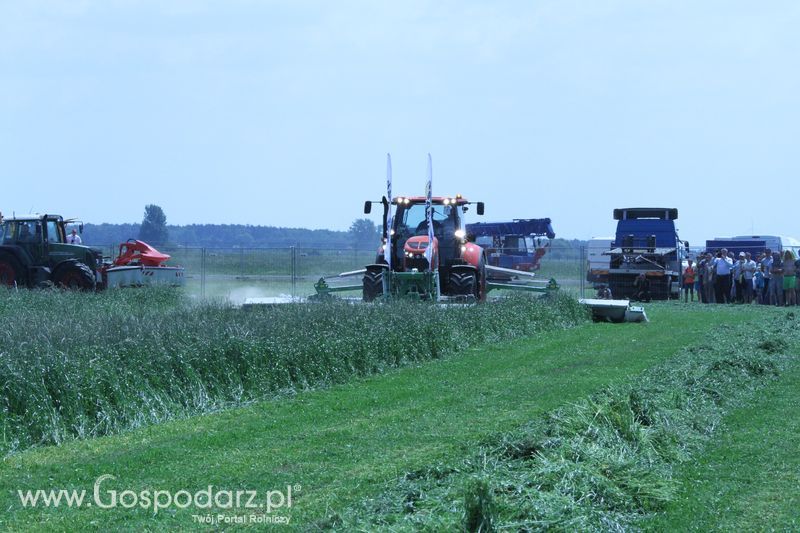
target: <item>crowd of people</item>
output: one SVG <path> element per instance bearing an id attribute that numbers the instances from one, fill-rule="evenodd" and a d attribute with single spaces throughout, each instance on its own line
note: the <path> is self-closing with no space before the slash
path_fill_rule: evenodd
<path id="1" fill-rule="evenodd" d="M 800 261 L 790 249 L 780 253 L 767 249 L 754 259 L 749 252 L 742 252 L 736 257 L 725 248 L 714 254 L 708 252 L 697 257 L 696 265 L 690 258 L 683 274 L 684 301 L 694 301 L 697 293 L 697 301 L 704 303 L 736 303 L 749 304 L 754 303 L 779 306 L 791 306 L 800 304 Z"/>

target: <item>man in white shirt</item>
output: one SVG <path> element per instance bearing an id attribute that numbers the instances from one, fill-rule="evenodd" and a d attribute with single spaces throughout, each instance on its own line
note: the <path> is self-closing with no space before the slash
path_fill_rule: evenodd
<path id="1" fill-rule="evenodd" d="M 70 244 L 78 244 L 78 245 L 82 244 L 82 240 L 75 229 L 72 229 L 71 233 L 67 236 L 67 243 Z"/>
<path id="2" fill-rule="evenodd" d="M 713 264 L 716 275 L 715 294 L 717 303 L 730 303 L 731 281 L 731 271 L 733 266 L 733 262 L 728 256 L 727 249 L 722 249 L 720 253 L 714 260 Z"/>
<path id="3" fill-rule="evenodd" d="M 745 255 L 744 278 L 745 282 L 744 291 L 745 303 L 749 304 L 752 303 L 753 299 L 754 288 L 753 281 L 757 267 L 756 262 L 752 260 L 751 252 L 746 252 Z"/>

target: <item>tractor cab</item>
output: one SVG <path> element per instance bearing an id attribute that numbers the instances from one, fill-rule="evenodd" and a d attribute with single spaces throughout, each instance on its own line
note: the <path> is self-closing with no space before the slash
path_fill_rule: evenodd
<path id="1" fill-rule="evenodd" d="M 7 285 L 26 285 L 33 286 L 50 281 L 63 284 L 79 284 L 81 288 L 92 288 L 96 282 L 96 270 L 102 261 L 101 253 L 86 246 L 67 244 L 65 219 L 57 215 L 40 215 L 37 214 L 5 218 L 0 221 L 0 269 L 2 276 L 1 283 Z"/>
<path id="2" fill-rule="evenodd" d="M 426 204 L 424 199 L 397 198 L 396 209 L 391 230 L 393 269 L 397 271 L 411 270 L 415 268 L 420 271 L 427 270 L 429 265 L 425 253 L 428 246 L 429 231 Z M 435 269 L 451 264 L 461 257 L 461 248 L 466 242 L 463 220 L 463 213 L 468 207 L 463 199 L 436 198 L 431 204 L 431 217 L 434 238 L 432 259 L 433 263 L 431 267 Z"/>
<path id="3" fill-rule="evenodd" d="M 47 256 L 46 249 L 50 243 L 64 243 L 64 233 L 60 218 L 45 216 L 31 215 L 27 216 L 4 219 L 0 229 L 0 234 L 2 238 L 2 244 L 8 246 L 15 246 L 36 263 L 42 263 Z"/>

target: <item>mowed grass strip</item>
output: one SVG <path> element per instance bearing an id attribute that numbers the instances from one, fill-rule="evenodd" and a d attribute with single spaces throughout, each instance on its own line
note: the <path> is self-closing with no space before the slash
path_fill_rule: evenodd
<path id="1" fill-rule="evenodd" d="M 698 343 L 718 324 L 759 320 L 759 314 L 768 310 L 672 305 L 648 306 L 651 324 L 587 324 L 570 330 L 545 333 L 534 338 L 471 350 L 456 357 L 395 371 L 326 390 L 302 393 L 291 399 L 263 402 L 249 407 L 136 430 L 121 435 L 28 451 L 5 459 L 0 470 L 0 504 L 7 512 L 0 516 L 0 526 L 15 529 L 72 530 L 96 527 L 133 530 L 191 528 L 193 510 L 162 511 L 155 516 L 151 509 L 23 509 L 16 495 L 17 489 L 66 488 L 91 489 L 98 476 L 112 473 L 117 479 L 105 486 L 109 489 L 195 491 L 211 486 L 230 490 L 247 489 L 266 491 L 296 484 L 303 485 L 295 497 L 291 520 L 301 528 L 327 515 L 328 510 L 344 507 L 375 493 L 388 481 L 423 466 L 466 456 L 473 444 L 495 433 L 515 428 L 541 413 L 586 395 L 609 383 L 637 373 L 674 355 L 687 344 Z"/>
<path id="2" fill-rule="evenodd" d="M 640 523 L 676 499 L 680 484 L 674 480 L 674 468 L 698 455 L 720 432 L 724 415 L 754 399 L 759 390 L 799 364 L 800 334 L 794 314 L 779 311 L 762 315 L 761 330 L 755 330 L 749 325 L 725 325 L 714 329 L 701 342 L 623 382 L 610 385 L 537 418 L 511 432 L 498 434 L 472 449 L 470 454 L 456 462 L 432 464 L 387 483 L 385 492 L 372 496 L 353 508 L 335 510 L 322 525 L 340 530 L 444 531 L 535 530 L 619 531 L 638 529 Z"/>
<path id="3" fill-rule="evenodd" d="M 725 430 L 718 440 L 695 462 L 685 465 L 678 478 L 684 488 L 677 501 L 670 505 L 666 512 L 646 524 L 647 529 L 655 531 L 800 531 L 800 398 L 800 369 L 795 369 L 761 392 L 757 400 L 748 406 L 737 410 L 725 418 Z"/>

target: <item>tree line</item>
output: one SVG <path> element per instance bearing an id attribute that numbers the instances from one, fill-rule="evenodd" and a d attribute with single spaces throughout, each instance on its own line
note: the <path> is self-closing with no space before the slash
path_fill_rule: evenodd
<path id="1" fill-rule="evenodd" d="M 83 237 L 85 243 L 92 245 L 112 245 L 124 242 L 130 239 L 139 239 L 154 245 L 174 245 L 190 247 L 225 248 L 236 247 L 247 248 L 299 246 L 297 247 L 322 246 L 334 248 L 351 248 L 366 249 L 377 248 L 380 238 L 378 228 L 370 219 L 356 219 L 348 231 L 324 230 L 233 224 L 210 224 L 168 225 L 165 213 L 161 207 L 152 204 L 145 207 L 144 217 L 140 224 L 132 223 L 113 224 L 109 223 L 96 224 L 88 223 L 84 224 Z"/>
<path id="2" fill-rule="evenodd" d="M 211 224 L 169 225 L 162 207 L 152 204 L 147 206 L 141 223 L 103 224 L 85 223 L 83 235 L 84 242 L 93 245 L 114 245 L 134 238 L 156 245 L 174 245 L 190 247 L 223 248 L 237 247 L 246 248 L 288 247 L 292 246 L 303 247 L 323 246 L 327 248 L 358 249 L 376 249 L 381 239 L 380 230 L 371 219 L 355 219 L 348 231 L 324 230 L 233 224 Z M 552 259 L 574 257 L 574 251 L 586 245 L 585 240 L 555 238 L 548 253 Z"/>

